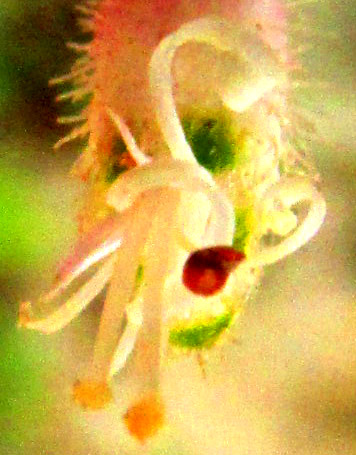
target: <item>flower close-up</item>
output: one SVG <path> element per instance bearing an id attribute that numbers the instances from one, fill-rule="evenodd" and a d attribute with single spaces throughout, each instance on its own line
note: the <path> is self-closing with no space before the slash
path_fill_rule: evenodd
<path id="1" fill-rule="evenodd" d="M 20 94 L 11 98 L 0 69 L 0 178 L 0 202 L 5 206 L 4 241 L 9 272 L 0 270 L 0 285 L 7 282 L 4 300 L 17 302 L 8 332 L 17 331 L 8 347 L 19 353 L 4 361 L 11 377 L 25 377 L 23 390 L 7 399 L 11 413 L 4 420 L 5 447 L 14 455 L 24 452 L 105 455 L 113 453 L 149 453 L 243 455 L 247 454 L 350 455 L 356 437 L 336 430 L 353 415 L 353 366 L 354 318 L 349 303 L 355 294 L 354 277 L 350 272 L 353 217 L 343 187 L 355 188 L 351 177 L 355 161 L 347 154 L 354 142 L 350 127 L 330 124 L 338 116 L 351 124 L 352 113 L 341 104 L 343 61 L 329 50 L 334 31 L 340 44 L 342 18 L 350 16 L 331 2 L 322 9 L 315 1 L 249 0 L 82 0 L 51 0 L 47 6 L 38 0 L 31 6 L 22 2 L 17 14 L 9 5 L 8 15 L 14 42 L 33 46 L 22 56 L 11 43 L 3 58 L 9 74 L 23 71 Z M 22 420 L 37 428 L 22 434 L 14 423 Z M 30 157 L 27 162 L 8 151 L 14 147 Z M 333 15 L 336 22 L 323 34 L 322 25 Z M 6 134 L 17 121 L 18 140 Z M 321 75 L 336 85 L 334 91 L 324 87 Z M 33 75 L 31 89 L 26 86 L 26 72 Z M 20 110 L 28 103 L 27 121 Z M 36 427 L 36 408 L 43 417 Z M 335 386 L 345 387 L 345 400 Z M 11 452 L 18 439 L 22 450 Z M 344 453 L 336 444 L 344 440 Z M 31 389 L 40 391 L 32 400 Z"/>
<path id="2" fill-rule="evenodd" d="M 160 390 L 161 365 L 170 350 L 205 352 L 218 343 L 233 323 L 258 280 L 263 266 L 276 262 L 305 244 L 319 230 L 325 215 L 325 203 L 316 186 L 316 177 L 289 141 L 293 119 L 288 114 L 289 73 L 296 63 L 287 46 L 285 35 L 285 8 L 281 2 L 128 2 L 104 0 L 95 5 L 81 6 L 86 26 L 92 31 L 93 39 L 85 45 L 71 45 L 84 54 L 74 65 L 69 75 L 51 81 L 58 84 L 72 78 L 75 88 L 58 96 L 75 100 L 90 93 L 90 100 L 76 120 L 82 124 L 57 143 L 57 147 L 79 135 L 88 137 L 88 144 L 75 166 L 75 171 L 93 188 L 80 217 L 80 240 L 59 268 L 56 286 L 41 300 L 50 301 L 62 295 L 80 275 L 97 264 L 95 272 L 53 313 L 42 318 L 34 316 L 30 302 L 20 304 L 19 325 L 46 333 L 56 332 L 68 324 L 108 285 L 92 359 L 85 374 L 73 386 L 73 398 L 86 409 L 101 409 L 113 399 L 109 383 L 134 350 L 138 383 L 137 398 L 124 416 L 129 432 L 143 443 L 165 424 L 164 405 Z"/>

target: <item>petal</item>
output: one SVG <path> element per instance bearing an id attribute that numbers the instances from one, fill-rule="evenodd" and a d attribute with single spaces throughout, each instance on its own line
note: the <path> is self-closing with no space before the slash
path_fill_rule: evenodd
<path id="1" fill-rule="evenodd" d="M 118 177 L 116 181 L 109 190 L 107 196 L 107 203 L 119 212 L 121 212 L 129 208 L 141 194 L 155 188 L 164 187 L 170 187 L 177 188 L 189 191 L 208 191 L 215 185 L 209 173 L 203 168 L 197 164 L 179 160 L 174 160 L 168 154 L 145 166 L 133 168 Z"/>
<path id="2" fill-rule="evenodd" d="M 179 241 L 185 250 L 190 251 L 201 248 L 203 239 L 206 232 L 207 226 L 212 208 L 212 204 L 207 195 L 201 192 L 194 193 L 182 191 L 181 196 L 181 200 L 179 214 L 178 212 L 176 223 L 181 226 L 182 232 L 178 231 L 181 236 Z"/>
<path id="3" fill-rule="evenodd" d="M 227 197 L 221 190 L 210 191 L 209 197 L 212 203 L 212 208 L 209 221 L 202 246 L 227 245 L 232 245 L 233 238 L 235 227 L 235 214 L 233 206 Z"/>
<path id="4" fill-rule="evenodd" d="M 282 78 L 283 74 L 275 56 L 271 51 L 258 37 L 257 33 L 241 25 L 237 26 L 233 22 L 213 17 L 205 17 L 187 23 L 161 41 L 150 60 L 150 84 L 155 104 L 158 122 L 160 126 L 164 137 L 174 158 L 195 162 L 195 158 L 186 140 L 176 109 L 173 94 L 173 84 L 171 70 L 172 62 L 177 49 L 186 43 L 192 41 L 208 44 L 223 52 L 229 52 L 241 60 L 248 68 L 248 82 L 241 87 L 241 82 L 238 78 L 239 69 L 228 79 L 227 86 L 217 87 L 223 101 L 227 106 L 240 112 L 246 109 L 274 87 Z"/>
<path id="5" fill-rule="evenodd" d="M 264 248 L 250 257 L 246 263 L 249 266 L 255 267 L 273 263 L 292 253 L 310 240 L 316 233 L 319 229 L 324 219 L 326 212 L 326 205 L 322 195 L 318 192 L 310 181 L 304 178 L 296 177 L 290 177 L 282 180 L 267 191 L 265 195 L 267 204 L 271 200 L 276 199 L 280 201 L 284 207 L 290 207 L 303 201 L 309 201 L 310 205 L 309 210 L 307 215 L 300 225 L 296 228 L 292 234 L 276 246 Z"/>

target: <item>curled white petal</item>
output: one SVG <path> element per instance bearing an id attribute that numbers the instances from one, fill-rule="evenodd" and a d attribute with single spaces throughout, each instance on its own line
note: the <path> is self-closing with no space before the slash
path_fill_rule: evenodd
<path id="1" fill-rule="evenodd" d="M 211 245 L 226 244 L 232 244 L 235 223 L 233 205 L 214 182 L 210 174 L 199 165 L 180 160 L 175 160 L 168 156 L 164 156 L 149 165 L 130 170 L 119 177 L 109 190 L 106 201 L 119 212 L 126 210 L 131 206 L 140 195 L 151 189 L 162 187 L 178 188 L 187 192 L 202 193 L 207 197 L 211 204 L 210 215 L 204 235 L 201 239 L 202 244 L 198 247 Z M 189 240 L 197 243 L 196 235 Z M 185 215 L 189 217 L 189 212 Z"/>
<path id="2" fill-rule="evenodd" d="M 241 86 L 240 82 L 230 78 L 227 86 L 219 89 L 223 102 L 236 111 L 241 112 L 249 107 L 268 91 L 274 87 L 281 77 L 279 66 L 272 51 L 266 47 L 254 32 L 249 29 L 216 17 L 205 17 L 185 24 L 174 33 L 170 34 L 160 42 L 151 59 L 150 66 L 150 84 L 156 108 L 157 118 L 166 142 L 174 158 L 195 161 L 192 151 L 186 140 L 176 109 L 172 89 L 173 84 L 171 70 L 172 63 L 175 53 L 179 47 L 191 41 L 199 42 L 211 45 L 221 51 L 229 52 L 241 59 L 249 68 L 248 81 Z"/>
<path id="3" fill-rule="evenodd" d="M 290 177 L 283 180 L 269 189 L 265 195 L 265 199 L 278 200 L 286 207 L 290 207 L 298 203 L 309 200 L 310 204 L 309 210 L 305 218 L 292 234 L 276 246 L 264 248 L 252 256 L 247 263 L 250 266 L 261 266 L 273 263 L 292 253 L 309 241 L 317 232 L 323 222 L 326 212 L 326 206 L 325 201 L 322 196 L 316 189 L 310 181 L 305 178 L 295 177 Z"/>
<path id="4" fill-rule="evenodd" d="M 258 76 L 246 78 L 242 81 L 238 80 L 224 87 L 221 91 L 221 97 L 225 105 L 235 112 L 240 113 L 244 112 L 268 93 L 272 91 L 277 84 L 277 78 L 273 76 L 260 74 Z"/>
<path id="5" fill-rule="evenodd" d="M 229 200 L 221 191 L 212 189 L 206 193 L 197 193 L 196 195 L 186 196 L 191 200 L 187 203 L 183 203 L 182 209 L 184 213 L 180 222 L 182 226 L 183 234 L 185 241 L 183 244 L 187 250 L 193 250 L 211 246 L 226 245 L 231 245 L 233 238 L 235 227 L 235 216 L 233 207 Z"/>
<path id="6" fill-rule="evenodd" d="M 108 192 L 107 197 L 107 203 L 117 211 L 121 212 L 129 208 L 141 194 L 151 189 L 168 186 L 188 190 L 196 191 L 201 189 L 209 191 L 210 187 L 215 185 L 213 180 L 210 175 L 205 169 L 198 165 L 189 163 L 179 160 L 174 160 L 169 156 L 165 156 L 159 158 L 149 165 L 135 168 L 132 169 L 119 176 Z"/>

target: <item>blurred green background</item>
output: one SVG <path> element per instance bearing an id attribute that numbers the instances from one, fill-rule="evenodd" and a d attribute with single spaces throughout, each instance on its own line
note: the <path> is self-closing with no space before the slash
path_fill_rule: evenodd
<path id="1" fill-rule="evenodd" d="M 305 142 L 312 151 L 322 178 L 322 186 L 328 205 L 327 219 L 319 235 L 295 255 L 268 269 L 257 294 L 249 304 L 235 332 L 237 343 L 223 347 L 212 354 L 207 367 L 207 378 L 203 379 L 193 359 L 187 358 L 168 363 L 164 379 L 171 425 L 151 450 L 151 454 L 307 455 L 352 455 L 356 453 L 356 218 L 354 206 L 356 199 L 355 67 L 356 45 L 356 8 L 353 0 L 343 1 L 308 2 L 301 0 L 291 11 L 291 43 L 306 48 L 300 57 L 308 73 L 295 92 L 295 98 L 316 127 L 320 141 L 311 140 L 307 128 Z M 37 297 L 50 284 L 57 262 L 75 236 L 75 214 L 79 207 L 83 188 L 67 175 L 79 149 L 78 144 L 53 153 L 52 146 L 67 130 L 56 123 L 56 117 L 71 108 L 57 105 L 54 100 L 58 88 L 48 86 L 48 80 L 67 71 L 76 56 L 64 46 L 66 42 L 85 39 L 77 26 L 74 2 L 69 0 L 2 0 L 0 10 L 0 455 L 40 454 L 91 455 L 138 453 L 124 432 L 120 418 L 126 403 L 119 403 L 107 412 L 89 417 L 73 407 L 70 400 L 70 386 L 88 357 L 95 325 L 88 314 L 61 333 L 48 337 L 16 329 L 18 301 Z M 117 378 L 117 397 L 130 395 L 129 385 L 121 385 Z"/>

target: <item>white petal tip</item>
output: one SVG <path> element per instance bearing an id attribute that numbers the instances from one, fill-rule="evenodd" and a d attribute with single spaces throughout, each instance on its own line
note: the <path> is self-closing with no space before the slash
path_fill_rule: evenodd
<path id="1" fill-rule="evenodd" d="M 273 90 L 277 83 L 276 78 L 265 76 L 267 77 L 262 77 L 256 80 L 250 80 L 246 83 L 241 84 L 241 81 L 236 82 L 225 89 L 221 95 L 223 101 L 226 106 L 235 112 L 241 113 L 247 110 L 255 103 L 265 96 L 265 95 Z"/>

